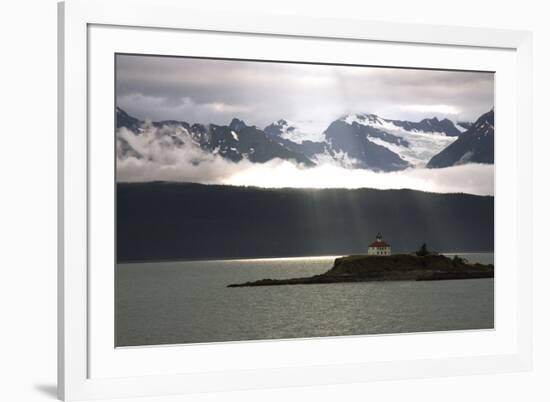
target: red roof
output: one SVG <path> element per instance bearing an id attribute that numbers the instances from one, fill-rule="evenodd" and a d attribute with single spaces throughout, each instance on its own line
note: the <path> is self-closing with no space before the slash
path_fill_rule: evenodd
<path id="1" fill-rule="evenodd" d="M 378 248 L 389 247 L 390 245 L 383 241 L 375 241 L 368 246 L 370 247 L 374 247 Z"/>

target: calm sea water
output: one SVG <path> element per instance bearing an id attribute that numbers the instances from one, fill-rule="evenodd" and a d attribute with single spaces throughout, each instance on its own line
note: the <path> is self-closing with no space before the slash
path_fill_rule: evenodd
<path id="1" fill-rule="evenodd" d="M 412 281 L 227 288 L 228 284 L 268 278 L 276 279 L 309 276 L 322 273 L 331 268 L 335 257 L 297 258 L 122 264 L 117 264 L 116 321 L 116 336 L 117 346 L 168 344 L 350 335 L 493 328 L 494 316 L 493 279 L 454 280 L 417 282 Z M 463 254 L 458 254 L 473 262 L 493 263 L 493 253 Z"/>

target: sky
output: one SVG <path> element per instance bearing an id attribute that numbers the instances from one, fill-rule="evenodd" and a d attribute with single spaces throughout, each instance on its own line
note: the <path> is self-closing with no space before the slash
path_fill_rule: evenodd
<path id="1" fill-rule="evenodd" d="M 182 120 L 192 123 L 227 125 L 235 117 L 262 128 L 279 119 L 314 122 L 323 130 L 334 120 L 348 113 L 373 113 L 385 118 L 417 121 L 427 117 L 449 118 L 454 121 L 473 121 L 493 107 L 494 77 L 492 73 L 383 68 L 359 66 L 341 66 L 186 58 L 133 55 L 118 55 L 116 68 L 117 104 L 132 115 L 144 120 Z"/>
<path id="2" fill-rule="evenodd" d="M 331 122 L 349 113 L 373 113 L 385 118 L 417 121 L 429 117 L 448 118 L 454 121 L 474 121 L 494 106 L 494 77 L 492 73 L 383 68 L 359 66 L 342 66 L 129 55 L 118 55 L 116 61 L 117 105 L 133 116 L 143 120 L 175 120 L 193 123 L 227 125 L 234 117 L 261 128 L 279 119 L 307 123 L 308 128 L 323 132 Z M 144 127 L 139 138 L 123 129 L 118 134 L 137 147 L 147 147 L 149 159 L 130 159 L 117 161 L 117 181 L 148 181 L 152 180 L 189 181 L 210 184 L 219 184 L 282 187 L 408 188 L 433 192 L 463 192 L 475 194 L 494 194 L 494 165 L 469 165 L 440 169 L 415 168 L 393 173 L 378 173 L 361 169 L 353 170 L 327 163 L 307 169 L 287 161 L 273 160 L 263 164 L 254 164 L 245 159 L 236 163 L 191 147 L 167 150 L 158 146 L 156 127 Z"/>

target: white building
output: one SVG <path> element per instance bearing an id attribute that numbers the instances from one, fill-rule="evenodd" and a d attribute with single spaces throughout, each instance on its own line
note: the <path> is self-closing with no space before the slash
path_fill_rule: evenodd
<path id="1" fill-rule="evenodd" d="M 375 241 L 369 245 L 367 254 L 369 255 L 386 256 L 391 255 L 391 246 L 383 240 L 382 236 L 379 232 L 378 234 Z"/>

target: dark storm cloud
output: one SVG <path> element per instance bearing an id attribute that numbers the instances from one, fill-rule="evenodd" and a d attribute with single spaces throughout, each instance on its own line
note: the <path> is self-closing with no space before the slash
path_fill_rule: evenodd
<path id="1" fill-rule="evenodd" d="M 418 120 L 425 117 L 448 117 L 454 120 L 473 120 L 493 106 L 493 74 L 482 73 L 332 66 L 158 57 L 128 56 L 117 56 L 117 104 L 139 118 L 156 120 L 177 119 L 193 122 L 227 124 L 234 116 L 261 127 L 281 118 L 293 120 L 313 120 L 325 125 L 345 113 L 352 112 L 375 113 L 388 118 Z"/>

